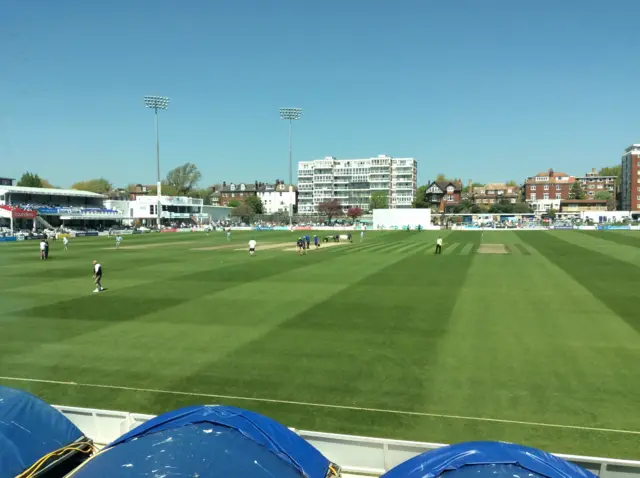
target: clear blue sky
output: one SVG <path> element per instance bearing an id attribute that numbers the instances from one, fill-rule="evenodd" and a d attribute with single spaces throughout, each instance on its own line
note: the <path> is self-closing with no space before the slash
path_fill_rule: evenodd
<path id="1" fill-rule="evenodd" d="M 288 178 L 287 125 L 277 117 L 279 106 L 303 106 L 305 117 L 294 125 L 294 161 L 334 156 L 344 158 L 385 154 L 417 157 L 421 183 L 441 172 L 468 180 L 518 180 L 550 167 L 572 174 L 582 174 L 589 168 L 617 164 L 624 148 L 640 138 L 640 0 L 271 0 L 108 0 L 4 0 L 0 6 L 0 176 L 17 177 L 28 169 L 62 187 L 77 181 L 103 176 L 117 185 L 155 182 L 154 115 L 143 107 L 142 97 L 147 94 L 169 95 L 172 104 L 161 116 L 161 172 L 188 161 L 196 163 L 203 174 L 203 184 Z"/>

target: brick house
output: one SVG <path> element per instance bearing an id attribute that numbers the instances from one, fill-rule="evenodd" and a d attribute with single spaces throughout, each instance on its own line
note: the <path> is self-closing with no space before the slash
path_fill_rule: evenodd
<path id="1" fill-rule="evenodd" d="M 128 190 L 129 198 L 130 200 L 135 201 L 137 196 L 144 196 L 149 195 L 151 191 L 156 189 L 157 184 L 149 185 L 135 184 L 132 188 Z"/>
<path id="2" fill-rule="evenodd" d="M 489 205 L 503 201 L 515 204 L 520 196 L 520 188 L 517 186 L 511 186 L 504 183 L 490 183 L 481 187 L 474 187 L 469 199 L 476 205 L 485 204 Z"/>
<path id="3" fill-rule="evenodd" d="M 262 183 L 256 181 L 253 183 L 224 183 L 215 185 L 210 188 L 212 192 L 212 205 L 225 206 L 231 201 L 242 201 L 249 196 L 256 196 Z"/>
<path id="4" fill-rule="evenodd" d="M 563 172 L 555 172 L 552 168 L 547 171 L 540 172 L 533 176 L 527 178 L 523 186 L 525 201 L 530 204 L 537 213 L 544 213 L 552 209 L 559 210 L 562 199 L 568 199 L 572 186 L 576 178 Z"/>
<path id="5" fill-rule="evenodd" d="M 435 181 L 428 185 L 425 194 L 425 201 L 432 206 L 431 207 L 439 212 L 453 212 L 453 209 L 461 202 L 462 188 L 462 183 L 459 181 L 446 182 L 448 181 L 441 182 Z"/>

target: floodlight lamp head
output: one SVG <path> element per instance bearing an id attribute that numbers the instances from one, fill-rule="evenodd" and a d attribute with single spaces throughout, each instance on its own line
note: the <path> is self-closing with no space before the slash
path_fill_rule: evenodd
<path id="1" fill-rule="evenodd" d="M 146 107 L 154 109 L 160 109 L 167 110 L 169 102 L 169 97 L 157 96 L 144 96 L 144 102 Z"/>
<path id="2" fill-rule="evenodd" d="M 302 108 L 280 108 L 280 115 L 281 119 L 288 120 L 299 120 L 302 114 Z"/>

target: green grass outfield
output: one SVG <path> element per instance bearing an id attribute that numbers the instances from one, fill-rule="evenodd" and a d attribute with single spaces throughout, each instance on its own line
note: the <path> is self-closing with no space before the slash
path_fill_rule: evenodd
<path id="1" fill-rule="evenodd" d="M 470 232 L 443 232 L 445 244 L 442 256 L 433 256 L 436 232 L 367 232 L 363 244 L 357 234 L 353 244 L 312 251 L 304 258 L 280 245 L 265 251 L 265 243 L 289 242 L 293 248 L 295 236 L 288 232 L 234 232 L 230 249 L 222 232 L 126 236 L 119 251 L 107 237 L 72 239 L 68 253 L 59 241 L 52 243 L 50 261 L 39 261 L 38 241 L 0 244 L 0 384 L 27 389 L 51 403 L 156 414 L 192 403 L 226 403 L 259 411 L 293 427 L 321 431 L 446 443 L 482 439 L 518 442 L 557 452 L 640 459 L 640 232 Z M 93 294 L 91 260 L 103 263 L 105 293 Z M 506 254 L 482 254 L 485 244 L 504 244 Z M 246 249 L 251 236 L 258 240 L 258 254 L 251 259 Z M 192 250 L 217 245 L 224 247 L 212 250 Z"/>

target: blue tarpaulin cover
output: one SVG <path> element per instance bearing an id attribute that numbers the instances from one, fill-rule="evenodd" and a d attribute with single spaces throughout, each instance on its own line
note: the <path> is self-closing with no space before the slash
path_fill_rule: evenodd
<path id="1" fill-rule="evenodd" d="M 472 475 L 476 478 L 488 477 L 497 478 L 515 477 L 577 478 L 597 478 L 594 474 L 576 465 L 543 451 L 525 446 L 500 442 L 468 442 L 435 449 L 408 460 L 384 474 L 381 478 L 434 478 L 445 474 L 447 478 L 468 478 Z"/>
<path id="2" fill-rule="evenodd" d="M 166 413 L 148 421 L 108 445 L 105 450 L 88 461 L 73 474 L 73 478 L 103 478 L 117 476 L 123 478 L 146 476 L 197 476 L 201 478 L 220 477 L 232 477 L 325 478 L 331 463 L 315 448 L 299 436 L 281 424 L 256 413 L 229 406 L 193 406 Z"/>
<path id="3" fill-rule="evenodd" d="M 0 478 L 13 477 L 23 472 L 38 460 L 49 453 L 84 438 L 82 432 L 61 413 L 57 410 L 36 397 L 26 392 L 6 387 L 0 385 Z"/>

